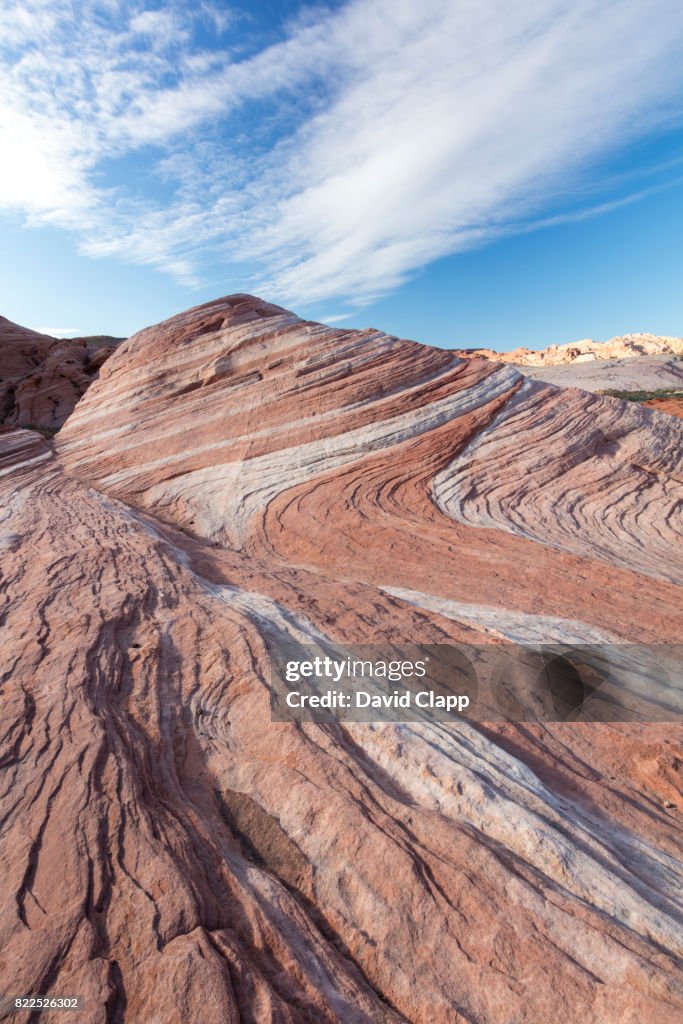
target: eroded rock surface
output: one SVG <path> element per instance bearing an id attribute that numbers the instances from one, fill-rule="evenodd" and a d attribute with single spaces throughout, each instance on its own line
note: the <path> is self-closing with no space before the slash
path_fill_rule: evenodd
<path id="1" fill-rule="evenodd" d="M 100 368 L 116 347 L 106 339 L 57 339 L 19 326 L 0 316 L 0 423 L 15 425 L 41 430 L 47 434 L 53 433 L 61 427 L 91 383 L 98 375 Z"/>
<path id="2" fill-rule="evenodd" d="M 683 424 L 655 412 L 523 379 L 514 369 L 369 332 L 330 330 L 248 296 L 233 296 L 198 308 L 132 337 L 114 353 L 51 446 L 32 431 L 6 430 L 0 437 L 3 665 L 0 975 L 6 992 L 83 994 L 81 1021 L 413 1022 L 417 1024 L 678 1021 L 683 1010 L 680 847 L 681 733 L 671 726 L 579 723 L 552 725 L 299 725 L 270 722 L 266 644 L 270 636 L 354 642 L 493 640 L 537 629 L 550 639 L 581 635 L 645 642 L 681 640 L 680 458 Z"/>

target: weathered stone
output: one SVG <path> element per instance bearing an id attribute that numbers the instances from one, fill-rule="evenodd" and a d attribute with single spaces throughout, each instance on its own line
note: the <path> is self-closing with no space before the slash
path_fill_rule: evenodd
<path id="1" fill-rule="evenodd" d="M 660 725 L 570 723 L 555 725 L 300 725 L 270 722 L 266 639 L 270 631 L 343 643 L 491 641 L 535 629 L 552 639 L 581 635 L 644 642 L 681 641 L 680 449 L 683 427 L 677 420 L 608 399 L 523 380 L 515 369 L 368 332 L 330 330 L 248 296 L 232 296 L 190 311 L 128 339 L 109 359 L 51 446 L 27 430 L 0 433 L 3 659 L 0 975 L 4 992 L 84 994 L 82 1022 L 387 1022 L 504 1024 L 678 1022 L 683 1009 L 679 808 L 682 802 L 680 728 Z"/>

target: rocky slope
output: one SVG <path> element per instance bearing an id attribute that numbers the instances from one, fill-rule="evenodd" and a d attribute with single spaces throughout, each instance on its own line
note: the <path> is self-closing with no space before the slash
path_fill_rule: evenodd
<path id="1" fill-rule="evenodd" d="M 337 643 L 600 637 L 647 643 L 681 641 L 680 455 L 683 426 L 670 417 L 605 398 L 525 380 L 514 369 L 370 332 L 330 330 L 248 296 L 230 296 L 143 331 L 116 350 L 51 445 L 31 430 L 6 429 L 0 437 L 3 672 L 0 970 L 4 992 L 83 994 L 87 1004 L 78 1021 L 427 1022 L 487 1024 L 678 1021 L 683 1008 L 680 850 L 681 728 L 620 723 L 395 725 L 273 723 L 270 718 L 266 645 L 271 637 L 326 638 Z"/>
<path id="2" fill-rule="evenodd" d="M 53 433 L 63 424 L 92 381 L 97 377 L 100 368 L 116 346 L 96 338 L 69 339 L 59 340 L 19 326 L 0 316 L 0 423 L 37 428 L 47 433 Z"/>

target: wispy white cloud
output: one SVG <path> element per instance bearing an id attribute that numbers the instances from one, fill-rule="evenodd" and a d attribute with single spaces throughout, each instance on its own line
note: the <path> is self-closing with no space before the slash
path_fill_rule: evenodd
<path id="1" fill-rule="evenodd" d="M 325 324 L 333 324 L 345 321 L 353 316 L 353 313 L 346 312 L 348 313 L 334 314 L 330 315 L 322 314 L 318 317 L 319 321 Z"/>
<path id="2" fill-rule="evenodd" d="M 676 123 L 683 86 L 683 8 L 677 0 L 572 0 L 489 0 L 485 3 L 444 0 L 352 0 L 339 9 L 310 8 L 271 45 L 250 52 L 234 12 L 222 5 L 169 3 L 163 7 L 112 0 L 8 0 L 0 11 L 0 207 L 23 212 L 31 225 L 52 224 L 75 231 L 84 252 L 162 268 L 186 283 L 201 283 L 207 265 L 231 267 L 232 277 L 286 301 L 304 303 L 335 298 L 361 303 L 397 286 L 431 260 L 540 223 L 603 212 L 626 199 L 608 193 L 583 205 L 574 201 L 581 190 L 596 191 L 598 162 L 609 152 Z M 197 42 L 199 24 L 215 34 L 211 44 Z"/>
<path id="3" fill-rule="evenodd" d="M 142 37 L 150 42 L 152 49 L 162 51 L 166 50 L 171 46 L 178 46 L 187 42 L 189 34 L 183 21 L 173 9 L 155 9 L 153 10 L 143 10 L 134 15 L 130 20 L 131 41 L 137 36 Z"/>
<path id="4" fill-rule="evenodd" d="M 38 333 L 44 334 L 54 338 L 66 339 L 67 338 L 81 336 L 83 332 L 78 328 L 46 327 L 43 326 L 34 328 Z"/>

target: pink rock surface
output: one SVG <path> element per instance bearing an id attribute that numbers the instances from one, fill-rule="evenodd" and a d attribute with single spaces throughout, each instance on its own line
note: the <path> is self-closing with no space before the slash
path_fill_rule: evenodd
<path id="1" fill-rule="evenodd" d="M 551 725 L 297 724 L 270 722 L 266 641 L 270 633 L 345 643 L 407 641 L 441 643 L 531 635 L 667 642 L 681 637 L 680 455 L 683 425 L 673 418 L 596 396 L 526 381 L 514 369 L 370 332 L 330 330 L 249 296 L 232 296 L 190 311 L 130 338 L 107 362 L 50 447 L 32 432 L 11 429 L 0 435 L 3 670 L 0 974 L 5 992 L 84 994 L 87 1004 L 78 1021 L 427 1022 L 489 1024 L 678 1021 L 683 1009 L 680 852 L 681 730 L 673 726 L 581 723 Z"/>

